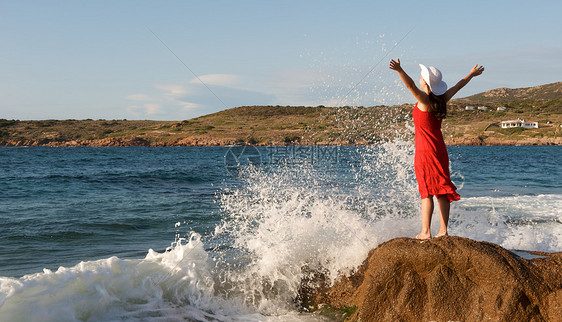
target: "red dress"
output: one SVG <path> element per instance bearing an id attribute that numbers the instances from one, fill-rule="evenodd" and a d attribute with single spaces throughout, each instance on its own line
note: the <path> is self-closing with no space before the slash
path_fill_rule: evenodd
<path id="1" fill-rule="evenodd" d="M 442 120 L 436 119 L 432 113 L 421 111 L 416 104 L 413 111 L 413 116 L 415 128 L 415 172 L 422 200 L 432 195 L 446 195 L 449 201 L 455 201 L 460 200 L 460 195 L 456 193 L 456 187 L 452 182 L 450 178 L 448 153 L 442 135 L 441 128 Z"/>

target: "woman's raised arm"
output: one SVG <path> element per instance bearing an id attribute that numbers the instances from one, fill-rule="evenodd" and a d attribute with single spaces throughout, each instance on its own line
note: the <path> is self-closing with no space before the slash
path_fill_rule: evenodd
<path id="1" fill-rule="evenodd" d="M 482 74 L 484 70 L 484 66 L 478 66 L 478 64 L 476 64 L 471 70 L 469 74 L 458 82 L 456 85 L 448 89 L 444 95 L 445 101 L 447 102 L 462 88 L 474 77 Z"/>
<path id="2" fill-rule="evenodd" d="M 400 61 L 398 58 L 396 61 L 391 59 L 389 66 L 389 68 L 396 71 L 405 85 L 410 91 L 418 101 L 424 105 L 429 105 L 429 99 L 428 95 L 417 87 L 411 77 L 407 75 L 400 65 Z"/>

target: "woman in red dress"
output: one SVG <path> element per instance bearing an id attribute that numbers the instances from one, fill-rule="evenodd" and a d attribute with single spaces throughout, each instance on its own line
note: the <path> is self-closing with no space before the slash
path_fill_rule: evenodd
<path id="1" fill-rule="evenodd" d="M 400 64 L 400 59 L 390 61 L 390 69 L 397 71 L 405 85 L 417 100 L 413 113 L 415 132 L 415 172 L 421 198 L 422 228 L 421 233 L 415 238 L 422 239 L 431 239 L 430 225 L 434 207 L 433 196 L 436 196 L 438 202 L 440 218 L 440 229 L 436 237 L 447 235 L 447 228 L 449 216 L 450 202 L 459 200 L 460 196 L 450 178 L 448 153 L 441 132 L 441 124 L 447 113 L 446 104 L 452 97 L 474 77 L 483 73 L 485 67 L 475 65 L 468 75 L 451 88 L 447 89 L 447 84 L 443 82 L 441 72 L 433 66 L 427 67 L 420 64 L 421 69 L 420 85 L 421 89 L 417 87 L 412 79 L 405 73 Z"/>

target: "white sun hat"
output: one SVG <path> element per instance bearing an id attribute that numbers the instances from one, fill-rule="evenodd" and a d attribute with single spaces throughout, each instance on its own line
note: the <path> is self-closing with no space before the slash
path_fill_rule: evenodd
<path id="1" fill-rule="evenodd" d="M 427 67 L 423 64 L 419 64 L 421 71 L 421 76 L 429 86 L 431 90 L 435 95 L 439 96 L 444 94 L 447 90 L 447 85 L 442 79 L 442 75 L 440 71 L 436 68 L 432 66 Z"/>

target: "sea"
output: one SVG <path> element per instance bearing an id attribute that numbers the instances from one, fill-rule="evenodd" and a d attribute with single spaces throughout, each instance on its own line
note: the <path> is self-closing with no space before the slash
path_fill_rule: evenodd
<path id="1" fill-rule="evenodd" d="M 351 272 L 365 259 L 370 249 L 395 237 L 415 237 L 421 228 L 420 202 L 413 166 L 414 148 L 412 142 L 399 140 L 370 146 L 98 147 L 51 148 L 47 147 L 0 147 L 0 321 L 328 321 L 329 317 L 309 312 L 297 303 L 300 281 L 310 272 L 320 270 L 332 279 Z M 449 146 L 451 174 L 462 200 L 452 203 L 449 234 L 498 244 L 510 250 L 562 251 L 562 146 Z M 436 212 L 432 222 L 433 235 L 440 229 Z"/>

